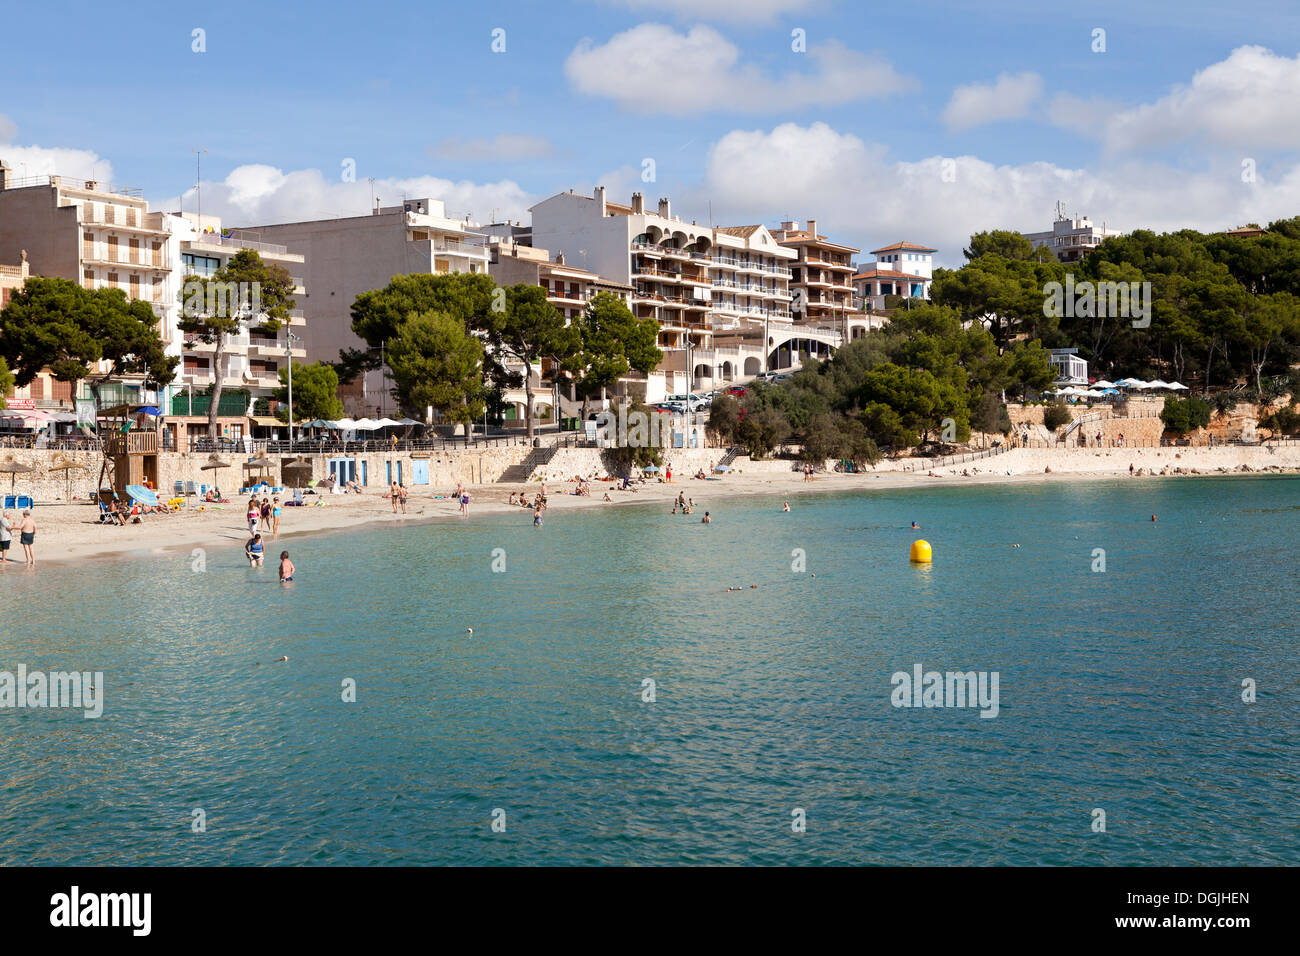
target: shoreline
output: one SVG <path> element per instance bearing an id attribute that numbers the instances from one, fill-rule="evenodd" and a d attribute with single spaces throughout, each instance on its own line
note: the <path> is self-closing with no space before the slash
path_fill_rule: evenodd
<path id="1" fill-rule="evenodd" d="M 670 483 L 650 482 L 634 492 L 614 492 L 612 482 L 593 481 L 590 498 L 570 494 L 573 482 L 548 482 L 548 516 L 583 508 L 640 504 L 670 504 L 679 492 L 696 500 L 696 510 L 715 510 L 720 502 L 756 497 L 773 498 L 911 488 L 1185 478 L 1262 477 L 1300 473 L 1292 464 L 1273 463 L 1266 469 L 1180 470 L 1180 474 L 1128 474 L 1129 455 L 1119 455 L 1114 467 L 1070 468 L 1070 464 L 1100 464 L 1065 454 L 1052 456 L 1053 471 L 1017 470 L 1027 464 L 1010 453 L 962 466 L 946 466 L 934 475 L 890 469 L 853 474 L 823 473 L 807 483 L 798 472 L 758 472 L 729 474 L 719 482 L 702 482 L 688 478 Z M 38 505 L 37 566 L 176 554 L 188 549 L 226 545 L 241 546 L 247 537 L 241 498 L 220 509 L 151 518 L 125 528 L 98 524 L 97 511 L 85 504 Z M 541 482 L 470 485 L 470 518 L 460 519 L 458 504 L 451 497 L 420 493 L 413 487 L 407 515 L 394 515 L 377 485 L 374 494 L 321 496 L 326 507 L 285 508 L 280 539 L 265 539 L 269 554 L 279 542 L 322 533 L 414 523 L 431 524 L 527 511 L 507 503 L 511 492 L 538 493 Z M 24 567 L 16 542 L 9 552 L 11 566 Z M 982 464 L 991 467 L 963 477 L 961 470 Z M 1040 464 L 1041 454 L 1028 464 Z M 607 490 L 614 500 L 602 500 Z"/>

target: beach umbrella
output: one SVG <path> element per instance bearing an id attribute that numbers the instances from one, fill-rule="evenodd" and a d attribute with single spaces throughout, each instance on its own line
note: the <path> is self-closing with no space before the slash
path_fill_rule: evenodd
<path id="1" fill-rule="evenodd" d="M 1147 386 L 1150 389 L 1167 389 L 1171 386 L 1162 380 L 1157 379 L 1148 383 Z"/>
<path id="2" fill-rule="evenodd" d="M 0 462 L 0 474 L 7 473 L 11 474 L 11 491 L 13 491 L 17 473 L 30 473 L 35 471 L 33 467 L 17 462 L 11 454 L 4 461 Z"/>
<path id="3" fill-rule="evenodd" d="M 314 466 L 311 461 L 300 456 L 290 461 L 282 463 L 281 467 L 282 479 L 286 486 L 301 487 L 309 484 Z"/>
<path id="4" fill-rule="evenodd" d="M 732 467 L 728 465 L 718 465 L 713 468 L 713 472 L 722 473 L 734 471 Z"/>
<path id="5" fill-rule="evenodd" d="M 66 489 L 65 500 L 70 501 L 72 496 L 70 472 L 74 470 L 81 471 L 89 470 L 85 466 L 65 456 L 60 455 L 56 457 L 48 467 L 48 471 L 64 471 Z"/>
<path id="6" fill-rule="evenodd" d="M 1139 388 L 1144 384 L 1143 382 L 1134 378 L 1122 378 L 1115 383 L 1118 387 L 1125 388 Z"/>
<path id="7" fill-rule="evenodd" d="M 660 471 L 660 468 L 657 466 L 652 464 L 647 466 L 642 469 L 644 473 L 645 472 L 656 473 Z"/>
<path id="8" fill-rule="evenodd" d="M 1093 388 L 1110 389 L 1115 387 L 1115 383 L 1103 379 L 1093 383 Z"/>
<path id="9" fill-rule="evenodd" d="M 200 470 L 213 470 L 230 467 L 230 463 L 220 460 L 216 454 L 212 454 L 208 459 L 206 463 L 200 466 Z"/>
<path id="10" fill-rule="evenodd" d="M 1178 382 L 1173 382 L 1168 385 L 1168 388 L 1176 391 L 1187 390 L 1189 386 L 1186 386 Z"/>

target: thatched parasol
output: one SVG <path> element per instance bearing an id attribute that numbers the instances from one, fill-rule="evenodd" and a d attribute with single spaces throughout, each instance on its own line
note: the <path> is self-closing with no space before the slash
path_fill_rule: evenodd
<path id="1" fill-rule="evenodd" d="M 200 466 L 200 470 L 213 470 L 231 467 L 229 463 L 221 460 L 215 453 L 210 455 L 206 463 Z"/>
<path id="2" fill-rule="evenodd" d="M 74 470 L 81 471 L 88 471 L 87 467 L 68 457 L 61 455 L 55 458 L 47 468 L 50 471 L 64 471 L 66 488 L 65 501 L 71 501 L 72 497 L 70 472 Z"/>
<path id="3" fill-rule="evenodd" d="M 17 473 L 30 473 L 36 471 L 33 467 L 17 462 L 11 454 L 4 461 L 0 462 L 0 474 L 7 473 L 11 474 L 11 491 L 13 491 Z"/>
<path id="4" fill-rule="evenodd" d="M 311 461 L 300 456 L 290 461 L 283 462 L 281 466 L 282 481 L 286 486 L 301 487 L 309 484 L 313 473 L 313 465 Z"/>

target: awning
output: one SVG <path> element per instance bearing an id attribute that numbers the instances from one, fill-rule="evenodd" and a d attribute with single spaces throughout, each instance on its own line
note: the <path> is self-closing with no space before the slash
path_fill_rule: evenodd
<path id="1" fill-rule="evenodd" d="M 249 420 L 256 425 L 266 427 L 281 427 L 287 424 L 272 416 L 249 416 Z"/>

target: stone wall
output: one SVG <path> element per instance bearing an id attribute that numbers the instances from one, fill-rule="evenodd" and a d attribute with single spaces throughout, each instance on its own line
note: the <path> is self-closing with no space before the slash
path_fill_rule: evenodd
<path id="1" fill-rule="evenodd" d="M 20 449 L 0 449 L 0 463 L 9 458 L 37 469 L 34 473 L 15 475 L 14 492 L 33 495 L 38 502 L 64 501 L 67 495 L 63 472 L 49 472 L 49 465 L 57 458 L 73 459 L 87 470 L 71 472 L 73 497 L 83 500 L 97 488 L 102 459 L 100 453 Z M 529 449 L 522 445 L 428 453 L 430 488 L 452 490 L 457 482 L 472 484 L 493 482 L 509 467 L 522 461 Z M 204 471 L 200 467 L 209 460 L 208 453 L 177 453 L 159 454 L 159 488 L 169 494 L 177 481 L 220 487 L 226 495 L 234 494 L 244 485 L 246 473 L 241 467 L 247 456 L 229 454 L 218 456 L 232 466 L 228 468 Z M 304 455 L 313 465 L 312 480 L 328 477 L 328 460 L 333 457 L 347 457 L 357 462 L 358 481 L 362 475 L 361 461 L 367 464 L 367 492 L 382 493 L 386 490 L 387 463 L 402 463 L 403 481 L 412 485 L 412 452 L 389 453 L 371 452 L 351 455 Z M 280 462 L 298 456 L 272 455 L 274 484 L 280 484 Z M 0 486 L 8 493 L 8 476 L 0 473 Z"/>

